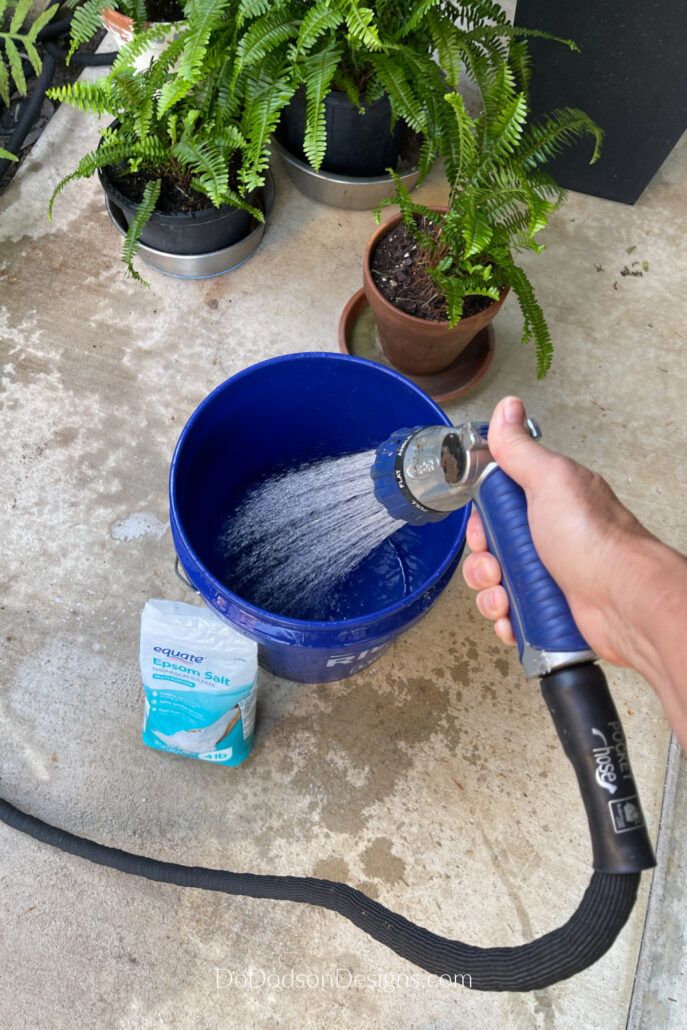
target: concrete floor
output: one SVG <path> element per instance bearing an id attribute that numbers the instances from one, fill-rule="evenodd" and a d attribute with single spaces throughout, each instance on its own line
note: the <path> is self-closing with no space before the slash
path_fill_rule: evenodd
<path id="1" fill-rule="evenodd" d="M 124 279 L 119 237 L 107 218 L 97 182 L 70 186 L 57 202 L 52 225 L 45 210 L 53 186 L 97 135 L 94 123 L 62 107 L 0 203 L 2 309 L 2 657 L 0 793 L 19 807 L 78 834 L 158 858 L 223 868 L 323 876 L 349 882 L 434 931 L 482 945 L 514 945 L 567 921 L 588 883 L 591 858 L 583 807 L 535 683 L 525 681 L 514 654 L 498 644 L 458 573 L 430 614 L 369 669 L 341 683 L 306 687 L 263 674 L 256 741 L 250 760 L 235 771 L 148 750 L 141 744 L 142 693 L 138 669 L 139 618 L 146 598 L 188 599 L 174 572 L 166 493 L 169 463 L 178 434 L 195 407 L 219 382 L 258 360 L 299 350 L 336 350 L 340 311 L 361 282 L 361 254 L 374 225 L 368 213 L 330 210 L 303 197 L 277 168 L 277 199 L 263 243 L 251 261 L 227 277 L 202 282 L 176 281 L 150 271 L 150 291 Z M 0 1027 L 92 1028 L 403 1027 L 417 1030 L 495 1027 L 615 1028 L 627 1023 L 651 877 L 645 873 L 636 910 L 611 951 L 591 969 L 546 991 L 492 996 L 430 983 L 346 989 L 351 974 L 413 974 L 414 968 L 335 915 L 303 906 L 229 898 L 138 881 L 64 855 L 0 825 Z M 533 350 L 521 348 L 519 308 L 511 296 L 496 325 L 496 356 L 487 377 L 470 394 L 445 406 L 453 420 L 486 416 L 505 392 L 520 393 L 543 425 L 547 442 L 600 470 L 648 527 L 685 550 L 685 215 L 687 208 L 687 140 L 683 138 L 635 208 L 574 194 L 546 231 L 547 252 L 525 259 L 554 334 L 556 359 L 547 380 L 537 384 Z M 650 831 L 656 837 L 670 734 L 658 700 L 638 675 L 607 669 L 624 725 Z M 685 910 L 674 852 L 685 840 L 670 797 L 661 896 L 674 914 L 669 945 L 673 974 L 656 958 L 635 995 L 634 1026 L 678 1025 L 686 998 L 679 981 Z M 420 190 L 426 202 L 444 202 L 447 188 L 437 169 Z M 300 991 L 287 987 L 291 969 L 319 985 Z M 253 968 L 254 989 L 229 985 L 230 977 Z M 633 259 L 649 263 L 641 278 L 620 275 Z M 649 995 L 665 1018 L 662 1024 L 646 1014 Z M 257 986 L 271 972 L 284 979 L 280 987 Z M 341 987 L 326 986 L 338 969 Z"/>

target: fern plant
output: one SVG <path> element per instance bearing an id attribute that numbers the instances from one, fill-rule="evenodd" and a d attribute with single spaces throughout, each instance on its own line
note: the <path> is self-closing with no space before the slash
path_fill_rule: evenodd
<path id="1" fill-rule="evenodd" d="M 491 0 L 413 0 L 327 0 L 238 0 L 239 36 L 235 76 L 248 69 L 259 69 L 261 75 L 289 81 L 306 89 L 305 155 L 316 170 L 321 166 L 326 147 L 324 99 L 331 90 L 343 91 L 358 108 L 387 94 L 390 100 L 393 120 L 401 118 L 425 139 L 420 158 L 420 175 L 425 175 L 437 153 L 436 142 L 445 120 L 443 99 L 447 86 L 457 89 L 464 66 L 475 81 L 509 61 L 519 78 L 522 88 L 526 88 L 530 70 L 524 36 L 542 34 L 511 26 L 501 6 Z"/>
<path id="2" fill-rule="evenodd" d="M 540 253 L 545 247 L 535 239 L 567 194 L 541 166 L 575 140 L 588 134 L 595 140 L 590 164 L 598 159 L 603 132 L 584 112 L 573 108 L 555 111 L 538 124 L 529 122 L 526 94 L 517 89 L 513 73 L 504 63 L 496 74 L 480 78 L 485 106 L 479 117 L 471 118 L 459 93 L 448 93 L 443 100 L 448 113 L 439 146 L 444 158 L 450 190 L 448 212 L 440 213 L 415 201 L 396 175 L 394 197 L 383 200 L 374 213 L 379 222 L 382 207 L 398 203 L 404 225 L 417 242 L 438 292 L 445 298 L 449 325 L 456 325 L 462 316 L 466 296 L 481 296 L 497 301 L 506 285 L 515 292 L 523 315 L 522 343 L 535 343 L 538 379 L 543 377 L 550 367 L 553 350 L 549 329 L 528 277 L 515 260 L 516 253 L 527 250 Z"/>
<path id="3" fill-rule="evenodd" d="M 25 26 L 32 4 L 32 0 L 0 0 L 0 97 L 7 108 L 11 104 L 11 81 L 22 96 L 27 95 L 27 85 L 23 62 L 23 56 L 28 59 L 36 76 L 40 75 L 42 68 L 42 60 L 37 47 L 37 38 L 40 31 L 49 23 L 60 5 L 55 4 L 39 14 L 30 26 Z M 0 158 L 16 161 L 17 156 L 0 147 Z"/>
<path id="4" fill-rule="evenodd" d="M 217 208 L 224 203 L 247 210 L 262 222 L 263 214 L 248 201 L 250 191 L 263 184 L 268 157 L 266 144 L 260 147 L 261 134 L 270 126 L 270 105 L 258 83 L 247 83 L 243 94 L 226 86 L 232 63 L 224 31 L 212 32 L 213 19 L 223 28 L 226 0 L 202 0 L 187 27 L 144 72 L 134 72 L 134 59 L 163 28 L 150 27 L 120 51 L 109 75 L 91 82 L 81 81 L 49 91 L 48 96 L 99 116 L 107 113 L 116 121 L 104 131 L 98 149 L 83 156 L 75 171 L 63 178 L 54 189 L 49 206 L 50 218 L 56 197 L 71 180 L 90 178 L 100 169 L 116 166 L 132 173 L 141 172 L 148 180 L 137 214 L 128 227 L 122 254 L 129 275 L 142 282 L 132 263 L 144 227 L 156 206 L 163 180 L 172 179 L 180 191 L 201 193 Z"/>

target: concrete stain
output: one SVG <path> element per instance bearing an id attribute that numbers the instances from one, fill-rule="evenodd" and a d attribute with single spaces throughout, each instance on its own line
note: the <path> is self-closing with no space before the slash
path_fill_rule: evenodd
<path id="1" fill-rule="evenodd" d="M 289 789 L 296 795 L 310 798 L 310 809 L 322 825 L 332 832 L 356 835 L 365 827 L 365 809 L 394 793 L 399 780 L 413 763 L 412 755 L 436 733 L 438 720 L 447 712 L 446 691 L 441 689 L 433 679 L 388 677 L 382 695 L 370 670 L 342 683 L 320 687 L 319 699 L 326 698 L 326 705 L 314 710 L 312 703 L 300 705 L 274 728 L 272 745 L 276 763 L 275 775 L 289 775 Z M 303 764 L 294 769 L 294 760 L 288 757 L 292 742 L 306 733 L 310 750 L 301 759 Z M 332 776 L 331 768 L 340 768 L 342 761 L 352 770 L 357 786 L 352 787 L 350 777 L 344 774 Z M 394 687 L 393 696 L 398 697 L 408 691 L 409 700 L 402 704 L 392 702 L 387 691 L 390 683 Z M 320 782 L 322 768 L 330 768 L 326 781 Z"/>
<path id="2" fill-rule="evenodd" d="M 317 861 L 312 870 L 312 876 L 318 878 L 329 880 L 336 882 L 350 883 L 351 878 L 351 873 L 348 864 L 341 858 L 337 856 L 331 856 L 331 857 Z"/>
<path id="3" fill-rule="evenodd" d="M 406 863 L 392 852 L 393 842 L 387 837 L 377 837 L 367 848 L 362 856 L 362 863 L 364 871 L 370 878 L 382 880 L 388 884 L 392 885 L 404 880 Z"/>

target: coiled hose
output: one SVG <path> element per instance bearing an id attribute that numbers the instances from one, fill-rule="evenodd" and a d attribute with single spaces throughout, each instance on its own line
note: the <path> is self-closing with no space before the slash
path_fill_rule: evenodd
<path id="1" fill-rule="evenodd" d="M 38 34 L 37 39 L 45 44 L 45 53 L 40 74 L 28 100 L 22 110 L 18 121 L 4 149 L 13 154 L 17 155 L 41 108 L 47 90 L 51 85 L 54 74 L 56 60 L 66 59 L 67 51 L 60 48 L 52 41 L 67 31 L 71 22 L 71 18 L 47 25 Z M 84 54 L 75 53 L 71 59 L 73 64 L 80 67 L 109 65 L 115 60 L 116 52 Z M 0 181 L 13 162 L 8 158 L 2 158 L 0 162 Z"/>
<path id="2" fill-rule="evenodd" d="M 541 989 L 576 974 L 595 962 L 609 949 L 628 918 L 636 898 L 640 874 L 594 872 L 579 907 L 565 925 L 520 947 L 482 948 L 441 937 L 413 923 L 346 884 L 308 877 L 259 875 L 180 865 L 139 856 L 73 835 L 22 812 L 0 798 L 0 820 L 35 839 L 92 862 L 155 881 L 251 897 L 313 904 L 339 913 L 376 940 L 424 970 L 479 991 L 528 991 Z"/>

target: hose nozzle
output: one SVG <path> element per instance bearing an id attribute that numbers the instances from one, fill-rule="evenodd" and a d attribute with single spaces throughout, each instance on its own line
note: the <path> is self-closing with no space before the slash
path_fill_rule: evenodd
<path id="1" fill-rule="evenodd" d="M 477 495 L 481 481 L 496 467 L 487 444 L 488 422 L 467 422 L 457 426 L 441 426 L 406 428 L 397 431 L 377 449 L 376 458 L 371 470 L 377 500 L 384 505 L 393 517 L 417 525 L 441 520 L 465 505 Z M 534 419 L 528 419 L 528 427 L 533 438 L 538 439 L 542 432 Z"/>
<path id="2" fill-rule="evenodd" d="M 493 463 L 486 441 L 487 423 L 465 423 L 455 427 L 438 426 L 400 429 L 378 448 L 371 474 L 375 484 L 375 495 L 393 517 L 417 525 L 441 520 L 470 501 L 474 487 L 488 466 Z"/>

